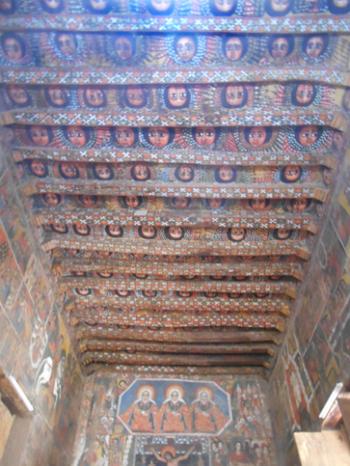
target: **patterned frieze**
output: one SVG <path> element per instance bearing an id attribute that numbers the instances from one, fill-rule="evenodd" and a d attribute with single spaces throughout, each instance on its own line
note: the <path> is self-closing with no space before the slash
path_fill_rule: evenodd
<path id="1" fill-rule="evenodd" d="M 251 215 L 247 214 L 243 217 L 232 214 L 224 214 L 210 212 L 204 213 L 197 211 L 190 211 L 182 214 L 177 214 L 171 211 L 163 211 L 157 216 L 153 211 L 139 212 L 119 212 L 113 213 L 108 211 L 96 210 L 86 212 L 86 209 L 74 210 L 52 209 L 34 209 L 33 214 L 34 221 L 37 226 L 58 223 L 70 225 L 77 223 L 82 223 L 92 225 L 98 225 L 117 224 L 123 226 L 132 226 L 150 225 L 158 227 L 165 227 L 173 225 L 180 225 L 184 227 L 205 227 L 257 229 L 261 230 L 268 229 L 282 229 L 305 230 L 311 233 L 317 233 L 318 229 L 318 221 L 313 215 L 292 215 L 287 213 L 283 215 L 279 214 Z"/>
<path id="2" fill-rule="evenodd" d="M 93 289 L 97 290 L 101 293 L 108 290 L 113 291 L 115 290 L 120 292 L 141 290 L 148 291 L 158 291 L 167 292 L 171 291 L 182 292 L 217 292 L 226 293 L 226 292 L 247 294 L 260 293 L 267 293 L 285 295 L 291 298 L 295 298 L 296 294 L 296 286 L 294 282 L 282 279 L 277 281 L 251 281 L 246 279 L 242 281 L 196 280 L 155 280 L 151 278 L 144 279 L 135 279 L 125 278 L 116 279 L 112 278 L 106 279 L 101 278 L 71 277 L 66 278 L 64 277 L 59 280 L 59 290 L 66 291 L 75 292 L 78 296 Z"/>
<path id="3" fill-rule="evenodd" d="M 185 16 L 168 17 L 160 16 L 149 16 L 140 18 L 139 14 L 133 16 L 132 11 L 123 11 L 124 15 L 117 9 L 114 14 L 104 15 L 81 15 L 86 11 L 82 4 L 78 12 L 76 5 L 64 8 L 60 14 L 27 16 L 22 13 L 31 13 L 35 7 L 26 6 L 27 11 L 14 11 L 11 15 L 7 15 L 0 18 L 0 30 L 4 31 L 23 30 L 49 30 L 91 32 L 100 32 L 102 27 L 107 32 L 161 32 L 168 33 L 201 32 L 241 34 L 255 33 L 294 33 L 298 34 L 307 33 L 344 33 L 350 31 L 348 16 L 333 15 L 326 12 L 316 11 L 317 16 L 308 14 L 305 10 L 309 7 L 307 2 L 300 2 L 300 10 L 283 17 L 279 16 L 275 17 L 267 15 L 251 18 L 249 14 L 232 15 L 228 18 L 224 16 L 200 17 L 189 13 Z M 255 2 L 251 3 L 251 8 L 255 9 Z M 49 12 L 42 7 L 45 14 Z M 316 13 L 310 9 L 310 13 Z M 124 13 L 128 13 L 127 18 Z"/>
<path id="4" fill-rule="evenodd" d="M 206 313 L 180 313 L 176 312 L 155 314 L 147 311 L 137 311 L 132 313 L 120 311 L 110 313 L 100 313 L 90 317 L 85 315 L 79 319 L 79 323 L 84 322 L 90 325 L 102 324 L 107 325 L 123 325 L 130 326 L 135 325 L 148 328 L 156 328 L 160 327 L 167 328 L 175 328 L 179 329 L 188 327 L 195 328 L 199 327 L 204 328 L 226 327 L 251 328 L 258 329 L 260 328 L 273 329 L 283 332 L 285 328 L 285 318 L 273 313 L 266 314 L 258 313 L 218 313 L 214 312 Z"/>
<path id="5" fill-rule="evenodd" d="M 92 181 L 75 179 L 68 181 L 60 181 L 54 178 L 47 178 L 43 181 L 30 180 L 22 183 L 21 189 L 25 195 L 51 193 L 84 195 L 127 196 L 178 197 L 240 199 L 256 200 L 261 199 L 269 200 L 274 199 L 296 199 L 300 198 L 313 199 L 323 202 L 327 199 L 328 189 L 312 184 L 299 184 L 289 185 L 280 183 L 248 185 L 232 181 L 226 185 L 218 183 L 215 187 L 212 183 L 192 183 L 188 186 L 184 183 L 179 183 L 175 178 L 166 182 L 155 182 L 151 183 L 140 181 L 128 181 L 120 180 L 113 182 L 96 180 Z M 195 170 L 190 168 L 186 171 L 189 173 Z M 269 207 L 266 200 L 265 211 Z M 256 205 L 250 202 L 252 208 Z"/>
<path id="6" fill-rule="evenodd" d="M 121 297 L 117 295 L 111 296 L 76 296 L 65 305 L 65 311 L 76 315 L 84 310 L 93 311 L 94 307 L 106 306 L 111 311 L 122 309 L 126 311 L 143 310 L 152 310 L 156 312 L 169 311 L 178 311 L 207 312 L 211 311 L 230 312 L 272 312 L 279 313 L 283 315 L 289 315 L 289 308 L 290 304 L 288 299 L 275 297 L 256 298 L 238 297 L 241 294 L 220 294 L 213 292 L 203 292 L 201 296 L 187 297 L 181 298 L 177 295 L 171 294 L 158 293 L 152 298 L 139 297 L 131 296 Z"/>
<path id="7" fill-rule="evenodd" d="M 250 108 L 238 111 L 216 112 L 209 109 L 207 113 L 203 115 L 203 110 L 195 108 L 178 113 L 170 111 L 158 112 L 151 111 L 135 112 L 124 111 L 103 113 L 80 110 L 76 111 L 53 111 L 49 112 L 37 110 L 33 111 L 21 111 L 15 110 L 6 112 L 0 115 L 0 123 L 4 125 L 14 124 L 52 126 L 79 125 L 93 127 L 120 126 L 128 126 L 147 127 L 154 125 L 171 127 L 178 126 L 207 126 L 211 125 L 220 126 L 255 126 L 298 125 L 324 125 L 340 130 L 345 130 L 347 126 L 347 120 L 343 113 L 332 110 L 308 110 L 281 109 L 269 107 L 259 107 L 262 119 L 256 120 L 256 108 Z"/>
<path id="8" fill-rule="evenodd" d="M 12 157 L 15 162 L 38 159 L 47 162 L 63 162 L 61 161 L 80 163 L 118 163 L 147 161 L 159 164 L 173 164 L 184 163 L 212 165 L 233 165 L 245 167 L 277 167 L 290 164 L 308 167 L 319 165 L 334 169 L 337 161 L 335 155 L 330 155 L 329 150 L 324 151 L 294 152 L 284 152 L 281 148 L 280 152 L 273 153 L 266 151 L 248 153 L 234 152 L 222 150 L 212 150 L 211 145 L 197 148 L 190 145 L 185 150 L 175 141 L 180 137 L 175 134 L 174 141 L 170 149 L 165 148 L 161 151 L 157 151 L 157 146 L 152 146 L 148 149 L 142 147 L 119 149 L 76 149 L 48 149 L 21 147 L 15 147 L 12 152 Z M 175 133 L 181 133 L 186 131 L 180 128 L 174 128 Z M 208 133 L 204 128 L 201 132 Z M 145 132 L 150 131 L 145 128 Z"/>
<path id="9" fill-rule="evenodd" d="M 264 73 L 261 72 L 261 67 L 252 65 L 236 69 L 232 67 L 220 67 L 220 71 L 199 69 L 191 71 L 179 70 L 150 72 L 120 71 L 116 72 L 112 70 L 95 71 L 85 70 L 58 71 L 48 68 L 44 69 L 40 68 L 34 69 L 17 68 L 13 70 L 0 66 L 0 84 L 33 85 L 96 85 L 100 86 L 119 85 L 135 85 L 139 83 L 152 84 L 180 84 L 184 82 L 189 84 L 241 82 L 243 83 L 270 82 L 308 81 L 341 87 L 350 85 L 350 73 L 342 68 L 336 70 L 332 67 L 325 67 L 321 71 L 319 66 L 307 66 L 303 67 L 289 66 L 267 68 L 264 63 Z"/>
<path id="10" fill-rule="evenodd" d="M 132 352 L 140 351 L 145 352 L 173 353 L 212 354 L 218 353 L 225 354 L 247 354 L 252 353 L 274 355 L 276 351 L 276 347 L 272 344 L 263 343 L 241 344 L 227 344 L 227 343 L 215 345 L 203 344 L 198 344 L 150 343 L 144 342 L 112 341 L 106 341 L 97 339 L 87 340 L 81 340 L 77 346 L 79 353 L 83 353 L 87 351 L 108 351 L 112 352 L 119 351 L 124 351 L 128 349 Z"/>
<path id="11" fill-rule="evenodd" d="M 57 261 L 53 262 L 53 269 L 57 275 L 74 275 L 76 272 L 98 276 L 98 272 L 113 274 L 144 274 L 156 276 L 174 277 L 213 276 L 217 275 L 227 276 L 239 274 L 245 276 L 269 276 L 273 275 L 290 276 L 300 281 L 303 277 L 303 273 L 302 266 L 297 263 L 273 262 L 265 263 L 257 262 L 252 259 L 245 258 L 246 263 L 239 263 L 231 261 L 231 263 L 216 263 L 210 262 L 208 258 L 204 261 L 191 264 L 181 263 L 167 263 L 157 262 L 156 257 L 150 262 L 143 261 L 141 258 L 133 261 L 130 259 L 124 263 L 107 258 L 98 260 L 79 260 L 73 259 L 69 260 Z"/>
<path id="12" fill-rule="evenodd" d="M 143 354 L 132 354 L 125 352 L 121 352 L 116 354 L 112 354 L 107 352 L 91 352 L 93 351 L 82 354 L 80 360 L 83 365 L 87 365 L 91 363 L 102 362 L 105 364 L 156 365 L 162 364 L 172 366 L 180 366 L 195 365 L 198 367 L 217 366 L 220 360 L 220 366 L 230 366 L 234 365 L 251 366 L 262 366 L 266 368 L 270 368 L 271 364 L 265 355 L 247 355 L 243 356 L 239 355 L 223 355 L 215 356 L 196 355 L 192 356 L 179 354 L 180 355 L 161 355 L 157 353 Z"/>
<path id="13" fill-rule="evenodd" d="M 151 342 L 198 343 L 230 343 L 265 342 L 279 344 L 281 343 L 281 335 L 279 331 L 275 330 L 263 330 L 265 331 L 247 329 L 217 328 L 210 330 L 205 328 L 201 329 L 188 328 L 173 330 L 166 328 L 151 329 L 136 325 L 132 328 L 120 326 L 107 327 L 102 325 L 91 326 L 91 325 L 81 323 L 76 326 L 75 333 L 76 342 L 87 338 L 97 338 L 112 341 L 117 339 L 122 340 L 145 341 Z"/>

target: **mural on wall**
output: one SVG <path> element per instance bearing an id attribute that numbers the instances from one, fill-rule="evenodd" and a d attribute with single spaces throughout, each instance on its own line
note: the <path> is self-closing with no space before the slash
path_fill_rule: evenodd
<path id="1" fill-rule="evenodd" d="M 119 399 L 118 414 L 119 418 L 131 433 L 168 433 L 219 434 L 232 421 L 229 407 L 229 396 L 219 387 L 213 384 L 189 381 L 179 380 L 162 381 L 160 380 L 136 380 Z"/>
<path id="2" fill-rule="evenodd" d="M 133 466 L 154 465 L 162 464 L 168 466 L 176 466 L 180 465 L 189 466 L 195 464 L 201 466 L 210 466 L 210 441 L 204 438 L 198 438 L 195 440 L 188 437 L 179 437 L 170 438 L 156 437 L 153 439 L 141 436 L 136 438 L 135 442 Z"/>
<path id="3" fill-rule="evenodd" d="M 338 181 L 338 186 L 331 209 L 330 216 L 315 252 L 314 260 L 311 264 L 310 275 L 311 279 L 305 281 L 303 293 L 297 307 L 295 320 L 272 375 L 273 399 L 273 415 L 276 422 L 275 432 L 279 432 L 279 440 L 281 447 L 290 450 L 289 460 L 287 464 L 291 466 L 295 464 L 296 453 L 293 448 L 292 433 L 296 430 L 309 430 L 318 426 L 318 416 L 336 383 L 342 381 L 346 382 L 350 366 L 349 331 L 350 327 L 349 310 L 349 298 L 350 284 L 348 238 L 346 232 L 349 228 L 350 220 L 347 198 L 349 163 L 349 155 L 347 151 Z M 319 293 L 313 293 L 315 277 L 319 286 Z M 308 320 L 302 317 L 307 309 Z"/>
<path id="4" fill-rule="evenodd" d="M 0 183 L 1 198 L 0 205 L 1 218 L 0 231 L 0 268 L 1 272 L 0 305 L 1 338 L 0 349 L 0 365 L 6 374 L 13 374 L 35 408 L 35 415 L 27 428 L 28 437 L 22 439 L 23 445 L 14 461 L 24 466 L 36 464 L 51 464 L 50 459 L 54 427 L 62 415 L 70 426 L 74 425 L 79 405 L 74 403 L 75 409 L 71 406 L 66 410 L 65 405 L 71 403 L 80 386 L 81 377 L 76 358 L 72 355 L 68 337 L 62 318 L 58 317 L 58 306 L 54 304 L 54 288 L 50 277 L 44 269 L 45 263 L 39 253 L 15 190 L 14 182 L 7 168 L 3 173 Z M 66 395 L 65 404 L 62 404 L 62 396 L 63 384 L 71 389 Z M 69 441 L 67 440 L 63 449 L 69 455 Z"/>
<path id="5" fill-rule="evenodd" d="M 210 466 L 245 464 L 260 466 L 275 466 L 274 451 L 270 421 L 267 409 L 263 383 L 257 377 L 228 376 L 200 379 L 135 378 L 130 375 L 96 375 L 89 378 L 84 392 L 79 431 L 76 442 L 76 454 L 73 464 L 77 466 L 96 464 L 105 464 L 139 466 L 183 465 Z"/>

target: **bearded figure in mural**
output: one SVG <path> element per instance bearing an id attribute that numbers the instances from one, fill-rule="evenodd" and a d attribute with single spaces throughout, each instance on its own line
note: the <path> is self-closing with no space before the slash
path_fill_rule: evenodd
<path id="1" fill-rule="evenodd" d="M 223 428 L 227 421 L 224 415 L 212 399 L 213 397 L 213 391 L 208 387 L 200 387 L 197 392 L 197 398 L 192 402 L 191 409 L 192 431 L 199 433 L 212 433 L 220 431 Z"/>
<path id="2" fill-rule="evenodd" d="M 141 385 L 137 392 L 137 400 L 120 416 L 133 432 L 145 432 L 152 433 L 157 431 L 158 408 L 154 400 L 155 392 L 154 387 L 150 385 Z"/>
<path id="3" fill-rule="evenodd" d="M 182 386 L 178 385 L 170 385 L 166 390 L 166 398 L 159 411 L 159 424 L 160 432 L 175 433 L 184 433 L 190 431 L 190 412 L 188 407 L 183 398 L 184 394 L 184 390 Z"/>

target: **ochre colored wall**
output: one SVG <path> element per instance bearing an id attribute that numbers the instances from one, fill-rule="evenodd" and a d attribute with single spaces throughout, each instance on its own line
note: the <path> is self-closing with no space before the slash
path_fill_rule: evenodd
<path id="1" fill-rule="evenodd" d="M 300 298 L 296 307 L 295 316 L 270 381 L 272 390 L 273 425 L 279 444 L 281 466 L 287 453 L 287 464 L 293 466 L 297 464 L 296 453 L 292 438 L 293 431 L 319 429 L 318 416 L 327 399 L 337 382 L 346 381 L 350 373 L 350 217 L 350 152 L 348 152 L 338 178 L 327 221 L 321 234 L 320 240 L 316 247 L 309 272 L 303 286 L 300 290 Z"/>
<path id="2" fill-rule="evenodd" d="M 74 432 L 79 406 L 79 396 L 82 379 L 75 357 L 72 353 L 69 338 L 62 319 L 59 315 L 59 305 L 54 302 L 55 284 L 46 271 L 50 270 L 38 248 L 38 239 L 33 237 L 20 200 L 15 191 L 16 181 L 12 177 L 10 168 L 6 162 L 6 149 L 1 150 L 0 185 L 0 325 L 1 332 L 0 345 L 0 367 L 8 377 L 12 373 L 34 406 L 35 410 L 33 417 L 24 420 L 16 416 L 8 440 L 2 462 L 3 465 L 15 465 L 41 466 L 70 464 L 63 459 L 69 456 L 74 437 Z M 53 460 L 49 459 L 54 444 Z M 56 460 L 58 450 L 60 459 Z"/>
<path id="3" fill-rule="evenodd" d="M 139 377 L 123 374 L 96 374 L 88 378 L 85 386 L 73 465 L 78 466 L 96 465 L 133 466 L 166 464 L 157 460 L 153 450 L 162 455 L 169 446 L 175 456 L 191 454 L 180 464 L 190 466 L 217 466 L 243 464 L 266 466 L 277 466 L 272 436 L 270 419 L 266 402 L 266 382 L 257 376 L 215 376 L 184 378 L 152 376 L 151 372 Z M 203 387 L 209 387 L 212 403 L 207 415 L 193 413 L 196 402 Z M 174 414 L 169 403 L 172 388 L 180 390 L 183 402 L 182 407 Z M 152 412 L 140 409 L 137 400 L 142 398 L 142 390 L 149 390 L 153 399 Z M 232 412 L 232 422 L 227 423 L 223 431 L 211 432 L 214 421 L 218 427 L 224 424 L 231 416 Z"/>

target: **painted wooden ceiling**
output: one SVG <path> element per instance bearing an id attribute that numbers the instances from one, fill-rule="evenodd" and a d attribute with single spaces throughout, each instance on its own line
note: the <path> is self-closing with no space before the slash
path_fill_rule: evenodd
<path id="1" fill-rule="evenodd" d="M 12 128 L 12 157 L 16 165 L 19 191 L 25 198 L 37 227 L 41 229 L 41 246 L 50 256 L 64 302 L 64 309 L 82 365 L 89 371 L 102 367 L 144 366 L 176 372 L 231 371 L 260 372 L 271 368 L 292 312 L 327 206 L 342 148 L 342 132 L 346 128 L 350 97 L 344 86 L 349 83 L 349 0 L 205 0 L 196 2 L 176 0 L 0 0 L 0 73 L 2 108 L 1 123 Z"/>

